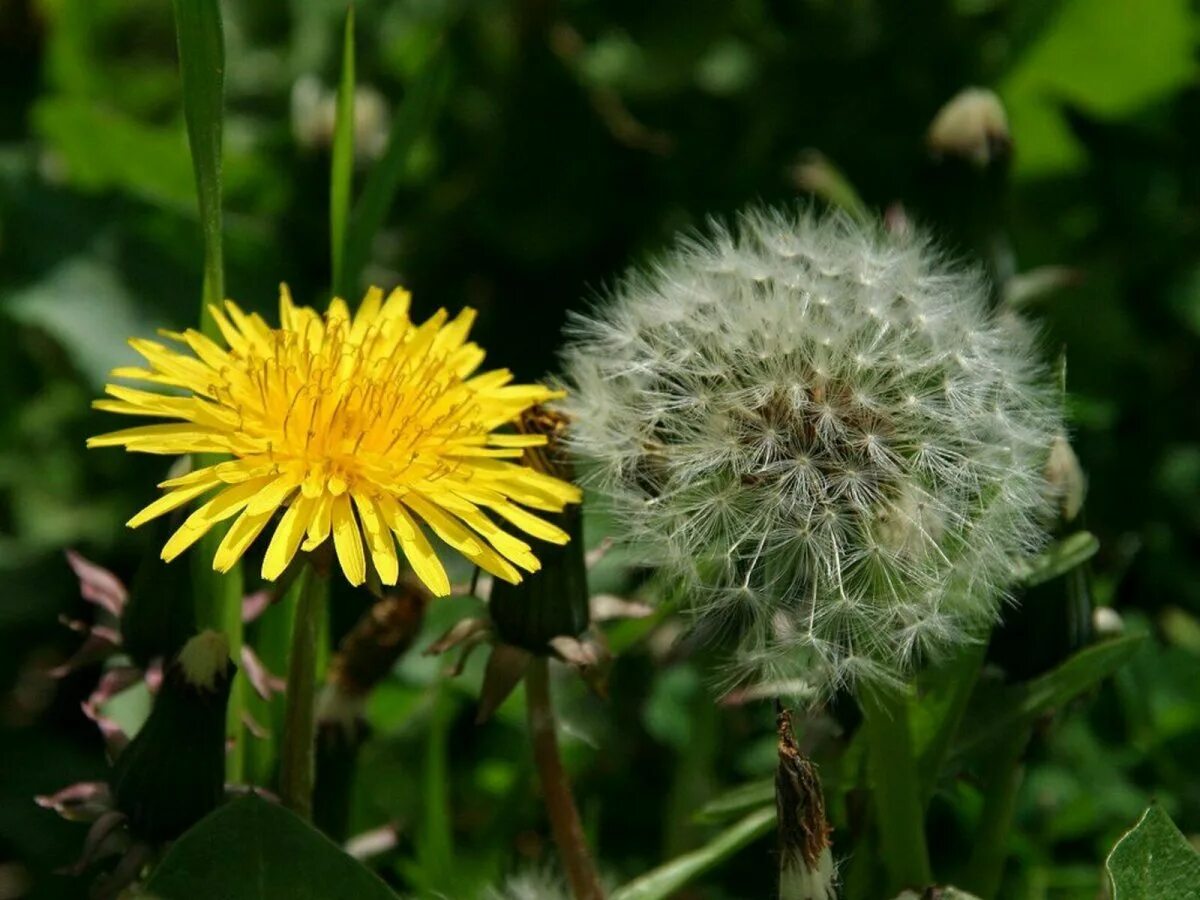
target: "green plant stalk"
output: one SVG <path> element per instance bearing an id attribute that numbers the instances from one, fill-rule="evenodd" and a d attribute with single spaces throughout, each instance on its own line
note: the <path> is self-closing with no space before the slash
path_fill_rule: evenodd
<path id="1" fill-rule="evenodd" d="M 342 68 L 337 96 L 332 154 L 330 190 L 330 228 L 333 289 L 336 295 L 345 298 L 355 286 L 347 276 L 346 265 L 347 229 L 352 195 L 355 145 L 354 123 L 355 113 L 355 67 L 354 8 L 352 4 L 348 10 L 344 28 Z"/>
<path id="2" fill-rule="evenodd" d="M 324 608 L 324 577 L 317 570 L 313 560 L 309 558 L 293 589 L 298 592 L 286 686 L 285 711 L 280 750 L 279 792 L 284 805 L 306 820 L 311 820 L 315 771 L 315 694 L 319 637 Z"/>
<path id="3" fill-rule="evenodd" d="M 951 664 L 953 693 L 934 734 L 918 758 L 917 762 L 921 785 L 921 800 L 923 808 L 928 808 L 937 784 L 937 780 L 975 688 L 987 652 L 988 640 L 984 639 L 977 643 L 971 644 Z"/>
<path id="4" fill-rule="evenodd" d="M 553 836 L 575 900 L 603 900 L 604 893 L 588 847 L 579 815 L 559 752 L 556 731 L 556 722 L 550 695 L 548 662 L 545 656 L 534 656 L 530 664 L 525 679 L 528 720 L 536 765 Z"/>
<path id="5" fill-rule="evenodd" d="M 864 689 L 859 698 L 867 741 L 867 759 L 876 819 L 879 829 L 883 862 L 887 873 L 889 896 L 907 888 L 922 890 L 932 882 L 918 772 L 913 752 L 906 693 L 895 692 L 885 693 Z"/>
<path id="6" fill-rule="evenodd" d="M 661 900 L 674 895 L 683 887 L 700 875 L 728 859 L 746 846 L 770 833 L 776 826 L 776 811 L 773 804 L 752 812 L 718 835 L 702 847 L 668 862 L 617 889 L 610 900 Z"/>
<path id="7" fill-rule="evenodd" d="M 1032 733 L 1029 724 L 1008 730 L 989 758 L 989 765 L 983 776 L 984 803 L 963 887 L 985 900 L 996 896 L 1002 880 L 1004 865 L 1008 855 L 1008 838 L 1014 816 L 1018 791 L 1023 779 L 1022 757 Z"/>
<path id="8" fill-rule="evenodd" d="M 203 250 L 203 280 L 199 319 L 201 331 L 212 339 L 221 337 L 208 307 L 222 303 L 225 295 L 223 259 L 222 174 L 223 117 L 225 56 L 222 19 L 218 0 L 174 0 L 174 8 L 184 113 L 196 184 Z M 194 578 L 197 628 L 216 628 L 226 633 L 234 659 L 239 658 L 243 637 L 241 614 L 243 581 L 240 564 L 223 577 L 208 566 L 227 529 L 220 527 L 210 530 L 197 548 Z M 244 734 L 242 724 L 246 676 L 239 671 L 231 690 L 227 713 L 227 736 L 233 745 L 226 758 L 226 776 L 232 783 L 244 780 Z M 201 467 L 219 462 L 221 457 L 202 455 L 195 462 Z"/>

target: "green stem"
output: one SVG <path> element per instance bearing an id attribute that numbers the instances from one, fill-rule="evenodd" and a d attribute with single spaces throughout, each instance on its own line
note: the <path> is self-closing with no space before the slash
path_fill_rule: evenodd
<path id="1" fill-rule="evenodd" d="M 983 774 L 984 803 L 963 887 L 982 898 L 995 897 L 1000 886 L 1008 853 L 1008 838 L 1014 815 L 1018 790 L 1023 780 L 1022 757 L 1031 735 L 1029 725 L 1021 725 L 1008 730 L 990 755 L 988 767 Z"/>
<path id="2" fill-rule="evenodd" d="M 321 615 L 323 608 L 323 578 L 315 569 L 313 561 L 309 560 L 299 578 L 299 596 L 296 609 L 287 679 L 284 720 L 281 744 L 279 790 L 284 805 L 305 819 L 311 819 L 315 770 L 315 701 L 316 669 Z"/>
<path id="3" fill-rule="evenodd" d="M 560 757 L 556 733 L 556 723 L 550 695 L 547 659 L 543 656 L 534 656 L 525 678 L 528 718 L 536 765 L 553 836 L 575 900 L 604 900 L 604 893 L 589 850 L 567 776 Z"/>
<path id="4" fill-rule="evenodd" d="M 918 773 L 913 752 L 906 693 L 885 693 L 864 689 L 859 699 L 866 731 L 868 770 L 872 786 L 876 819 L 879 828 L 883 861 L 887 872 L 889 896 L 907 888 L 921 890 L 931 883 L 932 876 L 926 839 Z"/>

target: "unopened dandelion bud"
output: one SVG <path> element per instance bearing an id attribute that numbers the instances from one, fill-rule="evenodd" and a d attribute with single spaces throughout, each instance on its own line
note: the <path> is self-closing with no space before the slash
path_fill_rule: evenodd
<path id="1" fill-rule="evenodd" d="M 498 581 L 493 585 L 489 600 L 489 610 L 496 634 L 501 641 L 540 655 L 552 655 L 552 643 L 559 638 L 576 638 L 590 627 L 589 601 L 580 507 L 573 506 L 546 518 L 571 539 L 566 544 L 546 549 L 541 554 L 542 569 L 517 586 Z M 545 444 L 525 450 L 525 462 L 533 469 L 564 481 L 574 479 L 573 467 L 563 451 L 562 440 L 569 424 L 564 416 L 541 407 L 535 407 L 522 416 L 517 425 L 523 434 L 545 436 Z"/>
<path id="2" fill-rule="evenodd" d="M 735 676 L 754 685 L 792 685 L 786 693 L 811 700 L 848 681 L 896 682 L 919 660 L 961 645 L 993 624 L 1018 562 L 1043 546 L 1050 503 L 1043 474 L 1053 439 L 1062 429 L 1058 398 L 1030 331 L 1016 314 L 995 314 L 981 272 L 950 264 L 918 229 L 901 235 L 842 216 L 750 211 L 734 226 L 682 241 L 649 272 L 632 272 L 591 316 L 575 319 L 564 361 L 572 391 L 564 406 L 572 421 L 566 442 L 585 463 L 582 476 L 611 507 L 618 536 L 633 559 L 672 578 L 696 619 L 737 640 Z"/>
<path id="3" fill-rule="evenodd" d="M 778 715 L 778 766 L 775 780 L 780 861 L 779 900 L 836 900 L 836 873 L 831 850 L 831 828 L 826 819 L 822 789 L 814 765 L 800 752 L 793 735 L 787 710 L 781 710 Z"/>
<path id="4" fill-rule="evenodd" d="M 1063 521 L 1070 524 L 1077 517 L 1082 508 L 1086 495 L 1086 477 L 1077 456 L 1065 435 L 1060 434 L 1053 440 L 1045 471 L 1045 477 Z"/>
<path id="5" fill-rule="evenodd" d="M 1004 108 L 998 96 L 990 90 L 975 87 L 963 90 L 941 108 L 930 125 L 926 141 L 933 157 L 959 157 L 982 169 L 993 162 L 1007 160 L 1011 153 L 1012 141 Z"/>
<path id="6" fill-rule="evenodd" d="M 218 805 L 224 791 L 225 720 L 231 680 L 237 668 L 229 658 L 228 642 L 223 634 L 209 629 L 190 639 L 165 671 L 163 682 L 146 723 L 116 761 L 112 782 L 117 807 L 128 816 L 131 831 L 139 837 L 154 841 L 175 838 Z"/>

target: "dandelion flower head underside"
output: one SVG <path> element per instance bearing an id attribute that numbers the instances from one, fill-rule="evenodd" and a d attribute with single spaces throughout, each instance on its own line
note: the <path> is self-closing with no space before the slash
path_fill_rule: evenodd
<path id="1" fill-rule="evenodd" d="M 89 447 L 123 446 L 130 451 L 160 454 L 212 454 L 220 459 L 160 484 L 165 493 L 127 522 L 133 528 L 195 500 L 202 502 L 164 544 L 162 558 L 173 560 L 220 522 L 234 518 L 215 552 L 214 569 L 227 572 L 279 514 L 263 558 L 262 576 L 275 580 L 299 552 L 315 550 L 331 536 L 340 566 L 351 584 L 363 583 L 371 563 L 384 584 L 397 583 L 401 552 L 417 576 L 438 596 L 449 593 L 449 581 L 425 528 L 485 571 L 513 583 L 540 566 L 531 546 L 499 523 L 551 543 L 566 543 L 567 535 L 535 513 L 556 512 L 580 498 L 576 487 L 521 464 L 524 448 L 545 442 L 544 436 L 497 432 L 531 406 L 558 397 L 555 391 L 537 384 L 513 384 L 511 372 L 501 369 L 474 374 L 484 359 L 484 350 L 466 339 L 475 314 L 468 308 L 451 320 L 443 309 L 418 326 L 409 319 L 409 293 L 371 289 L 353 315 L 342 299 L 334 299 L 325 314 L 294 304 L 285 285 L 281 290 L 279 328 L 227 301 L 224 309 L 210 308 L 225 345 L 197 331 L 160 332 L 172 345 L 136 338 L 130 343 L 147 365 L 115 369 L 111 377 L 151 385 L 151 390 L 111 384 L 95 406 L 106 411 L 168 420 L 93 437 Z"/>

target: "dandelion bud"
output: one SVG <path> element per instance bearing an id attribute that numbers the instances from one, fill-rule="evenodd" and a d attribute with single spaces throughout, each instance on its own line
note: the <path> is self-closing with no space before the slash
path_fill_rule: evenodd
<path id="1" fill-rule="evenodd" d="M 225 719 L 231 680 L 236 668 L 229 658 L 227 639 L 220 632 L 208 630 L 189 639 L 167 670 L 149 718 L 116 762 L 112 785 L 118 808 L 128 816 L 131 831 L 138 836 L 152 841 L 173 839 L 217 806 L 224 791 Z"/>
<path id="2" fill-rule="evenodd" d="M 782 709 L 778 715 L 778 766 L 776 776 L 776 796 L 780 851 L 780 900 L 836 900 L 835 869 L 832 858 L 830 838 L 831 829 L 825 817 L 824 801 L 820 783 L 813 765 L 800 751 L 793 736 L 788 712 Z"/>
<path id="3" fill-rule="evenodd" d="M 1058 510 L 1064 522 L 1070 523 L 1077 517 L 1082 507 L 1086 493 L 1086 479 L 1078 458 L 1066 437 L 1060 433 L 1053 441 L 1045 470 L 1045 477 L 1058 506 Z"/>
<path id="4" fill-rule="evenodd" d="M 1051 378 L 1036 357 L 1034 336 L 1016 315 L 995 316 L 980 272 L 951 266 L 917 230 L 901 236 L 841 217 L 752 211 L 735 227 L 682 242 L 649 273 L 632 273 L 593 317 L 576 319 L 564 362 L 573 389 L 564 407 L 573 420 L 566 441 L 587 463 L 583 476 L 611 504 L 621 539 L 635 559 L 680 582 L 693 613 L 738 640 L 737 674 L 761 684 L 791 685 L 786 693 L 814 695 L 851 680 L 892 681 L 908 673 L 916 657 L 953 648 L 992 624 L 1017 562 L 1044 544 L 1047 507 L 1043 470 L 1061 419 Z"/>
<path id="5" fill-rule="evenodd" d="M 1011 153 L 1012 143 L 1005 111 L 995 92 L 980 88 L 967 88 L 959 93 L 941 108 L 930 125 L 927 140 L 930 151 L 935 158 L 948 157 L 959 157 L 982 169 L 997 160 L 1006 161 Z"/>

